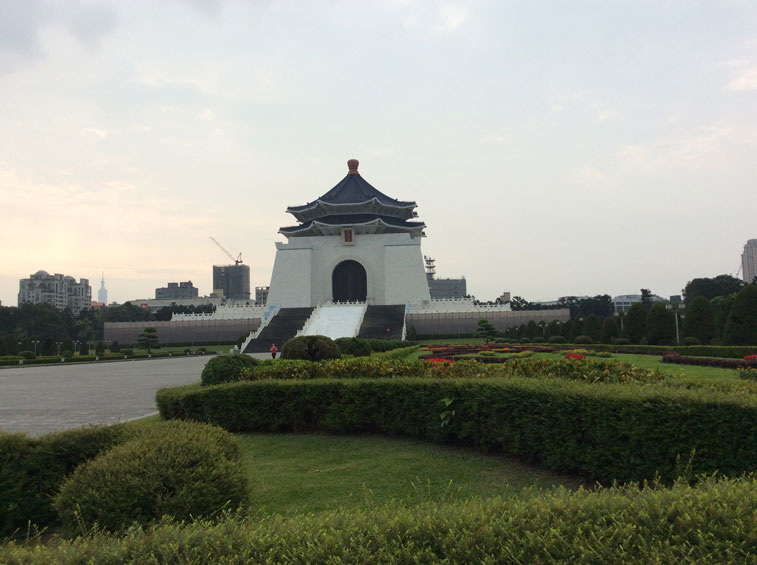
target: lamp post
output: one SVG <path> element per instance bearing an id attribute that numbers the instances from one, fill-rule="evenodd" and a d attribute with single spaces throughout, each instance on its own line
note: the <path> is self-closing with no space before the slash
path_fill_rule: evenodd
<path id="1" fill-rule="evenodd" d="M 77 340 L 75 341 L 74 342 L 74 347 L 73 356 L 76 356 L 78 352 L 78 347 L 80 342 Z"/>
<path id="2" fill-rule="evenodd" d="M 623 320 L 624 316 L 621 315 L 621 313 L 616 311 L 613 315 L 619 319 L 620 324 L 621 338 L 624 334 Z"/>
<path id="3" fill-rule="evenodd" d="M 37 345 L 39 342 L 39 340 L 34 339 L 36 340 L 31 340 L 32 345 L 33 343 L 34 349 L 34 353 L 36 357 L 37 351 Z"/>
<path id="4" fill-rule="evenodd" d="M 676 335 L 676 345 L 680 347 L 679 326 L 679 306 L 671 304 L 667 304 L 666 307 L 669 310 L 673 311 L 674 315 Z M 683 318 L 684 314 L 680 312 L 680 317 Z"/>
<path id="5" fill-rule="evenodd" d="M 59 358 L 60 356 L 60 351 L 62 343 L 61 341 L 57 341 L 56 343 L 57 347 L 57 354 Z"/>

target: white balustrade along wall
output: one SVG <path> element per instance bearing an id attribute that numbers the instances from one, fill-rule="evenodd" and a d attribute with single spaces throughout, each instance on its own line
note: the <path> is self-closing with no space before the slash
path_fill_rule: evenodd
<path id="1" fill-rule="evenodd" d="M 493 312 L 509 312 L 511 309 L 509 304 L 475 304 L 473 299 L 466 298 L 452 299 L 436 299 L 411 302 L 407 304 L 406 313 L 427 313 L 476 312 L 480 313 Z"/>
<path id="2" fill-rule="evenodd" d="M 355 337 L 358 333 L 367 307 L 365 303 L 328 303 L 317 307 L 311 315 L 298 335 L 323 335 L 335 339 L 342 337 Z"/>
<path id="3" fill-rule="evenodd" d="M 229 305 L 221 305 L 216 308 L 215 312 L 211 313 L 181 314 L 177 313 L 172 315 L 172 321 L 181 321 L 205 319 L 241 319 L 258 318 L 263 319 L 270 307 L 264 306 L 257 306 L 242 304 L 233 304 Z"/>

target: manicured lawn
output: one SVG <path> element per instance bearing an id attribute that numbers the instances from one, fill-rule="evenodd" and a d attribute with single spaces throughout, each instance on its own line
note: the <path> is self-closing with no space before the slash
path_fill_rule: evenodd
<path id="1" fill-rule="evenodd" d="M 415 439 L 378 436 L 338 436 L 314 434 L 250 434 L 239 436 L 243 445 L 243 459 L 247 468 L 252 491 L 251 510 L 265 513 L 287 514 L 317 512 L 330 509 L 357 508 L 365 509 L 392 501 L 408 505 L 429 501 L 460 500 L 476 497 L 507 496 L 522 492 L 524 488 L 549 489 L 562 485 L 574 489 L 581 484 L 579 479 L 543 470 L 511 458 L 484 454 L 466 449 L 429 444 Z"/>

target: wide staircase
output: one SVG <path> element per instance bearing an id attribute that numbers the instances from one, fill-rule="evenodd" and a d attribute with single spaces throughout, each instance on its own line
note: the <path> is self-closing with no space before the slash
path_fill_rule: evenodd
<path id="1" fill-rule="evenodd" d="M 273 343 L 280 349 L 285 342 L 296 335 L 298 331 L 302 329 L 306 321 L 312 313 L 314 308 L 310 307 L 304 307 L 302 308 L 281 308 L 255 339 L 251 340 L 245 349 L 243 353 L 259 353 L 268 352 Z"/>
<path id="2" fill-rule="evenodd" d="M 368 306 L 365 313 L 358 337 L 362 338 L 383 339 L 401 340 L 405 314 L 405 305 L 386 305 L 384 306 Z"/>
<path id="3" fill-rule="evenodd" d="M 320 306 L 316 309 L 306 323 L 299 335 L 323 335 L 333 339 L 344 337 L 356 337 L 360 328 L 367 307 L 363 302 L 355 304 L 328 304 Z"/>

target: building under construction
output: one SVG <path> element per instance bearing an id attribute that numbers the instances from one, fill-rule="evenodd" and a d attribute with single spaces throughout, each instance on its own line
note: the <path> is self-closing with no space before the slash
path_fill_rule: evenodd
<path id="1" fill-rule="evenodd" d="M 238 300 L 250 300 L 250 270 L 248 265 L 240 264 L 232 265 L 213 265 L 213 288 L 214 292 L 222 291 L 224 298 Z"/>

